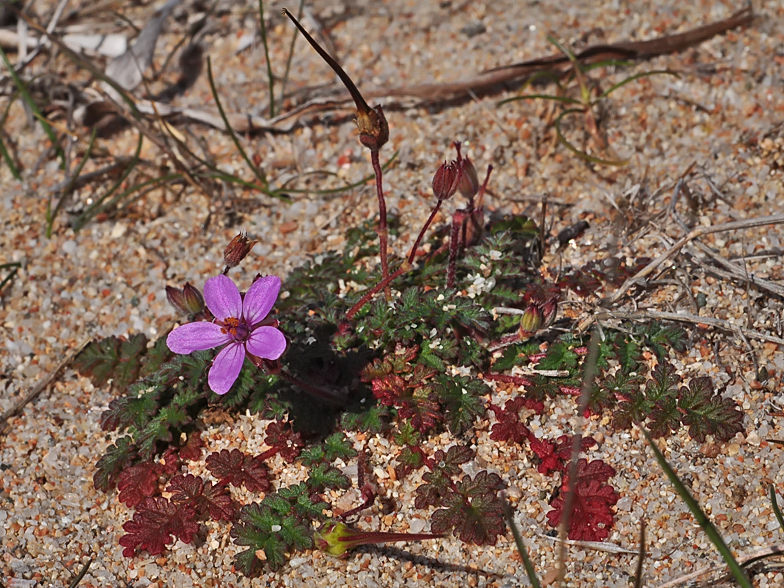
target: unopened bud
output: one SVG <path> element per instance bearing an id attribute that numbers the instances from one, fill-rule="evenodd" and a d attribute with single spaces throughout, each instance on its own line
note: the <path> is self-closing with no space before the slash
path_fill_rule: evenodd
<path id="1" fill-rule="evenodd" d="M 460 150 L 461 142 L 455 142 L 455 147 L 457 151 L 457 163 L 461 176 L 458 183 L 458 189 L 464 197 L 470 200 L 479 192 L 479 183 L 477 173 L 475 167 L 469 157 L 463 158 Z"/>
<path id="2" fill-rule="evenodd" d="M 537 331 L 541 329 L 545 321 L 543 313 L 538 305 L 532 304 L 527 307 L 521 318 L 520 327 L 520 336 L 522 340 L 528 339 L 534 336 Z"/>
<path id="3" fill-rule="evenodd" d="M 180 312 L 185 315 L 195 315 L 203 311 L 205 306 L 203 297 L 200 291 L 187 282 L 182 289 L 166 286 L 166 292 L 167 300 Z"/>
<path id="4" fill-rule="evenodd" d="M 245 233 L 241 233 L 234 237 L 224 250 L 224 261 L 227 268 L 232 268 L 237 266 L 248 254 L 253 247 L 258 241 L 250 241 Z"/>
<path id="5" fill-rule="evenodd" d="M 548 328 L 554 321 L 557 313 L 559 296 L 556 295 L 548 299 L 541 307 L 543 318 L 543 323 L 540 329 Z"/>
<path id="6" fill-rule="evenodd" d="M 389 127 L 380 104 L 368 110 L 358 109 L 356 112 L 356 123 L 360 133 L 360 143 L 373 151 L 377 151 L 389 140 Z"/>
<path id="7" fill-rule="evenodd" d="M 440 165 L 433 178 L 432 185 L 433 192 L 437 199 L 442 201 L 451 198 L 457 190 L 461 175 L 457 163 L 453 161 L 449 163 L 445 162 Z"/>

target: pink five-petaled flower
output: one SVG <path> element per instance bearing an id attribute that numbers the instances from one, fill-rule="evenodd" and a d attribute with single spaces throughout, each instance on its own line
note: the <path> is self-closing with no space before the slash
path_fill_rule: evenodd
<path id="1" fill-rule="evenodd" d="M 204 350 L 226 345 L 215 358 L 208 374 L 208 384 L 214 392 L 221 395 L 228 392 L 240 373 L 246 354 L 270 360 L 277 360 L 286 349 L 286 339 L 282 332 L 273 326 L 277 321 L 266 318 L 277 299 L 281 284 L 280 278 L 276 276 L 261 277 L 252 284 L 243 299 L 236 285 L 224 274 L 209 279 L 205 284 L 204 297 L 207 307 L 215 318 L 214 322 L 193 322 L 178 327 L 168 335 L 167 344 L 172 353 L 188 354 L 198 350 Z"/>

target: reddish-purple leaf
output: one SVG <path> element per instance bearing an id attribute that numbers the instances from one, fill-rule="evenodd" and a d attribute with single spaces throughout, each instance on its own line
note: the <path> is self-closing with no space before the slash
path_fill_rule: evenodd
<path id="1" fill-rule="evenodd" d="M 301 434 L 293 431 L 290 424 L 285 422 L 274 421 L 266 428 L 266 434 L 265 443 L 271 447 L 274 447 L 284 460 L 288 462 L 292 462 L 297 459 L 304 444 Z"/>
<path id="2" fill-rule="evenodd" d="M 193 431 L 187 438 L 186 442 L 179 450 L 179 456 L 182 461 L 198 461 L 201 457 L 201 450 L 205 445 L 200 435 L 200 431 Z"/>
<path id="3" fill-rule="evenodd" d="M 574 540 L 599 541 L 606 538 L 614 523 L 614 513 L 612 509 L 619 499 L 619 494 L 605 482 L 615 475 L 615 471 L 612 467 L 600 460 L 588 461 L 582 458 L 578 462 L 577 482 L 574 487 L 574 502 L 568 538 Z M 555 509 L 547 513 L 548 523 L 555 528 L 560 524 L 566 495 L 572 490 L 568 475 L 562 484 L 560 497 L 553 500 L 550 505 Z"/>
<path id="4" fill-rule="evenodd" d="M 158 493 L 158 479 L 161 472 L 161 465 L 151 462 L 144 462 L 129 467 L 121 472 L 118 479 L 117 487 L 120 492 L 118 499 L 129 507 L 133 507 L 141 503 L 147 498 L 153 496 Z"/>
<path id="5" fill-rule="evenodd" d="M 490 438 L 496 441 L 505 441 L 520 444 L 530 436 L 530 430 L 520 421 L 519 412 L 522 408 L 528 408 L 529 402 L 538 402 L 531 399 L 526 399 L 522 397 L 517 397 L 506 402 L 503 409 L 491 404 L 488 407 L 493 411 L 498 422 L 493 425 Z"/>
<path id="6" fill-rule="evenodd" d="M 209 517 L 217 521 L 222 519 L 229 521 L 233 520 L 236 508 L 225 487 L 219 486 L 194 475 L 188 474 L 175 476 L 170 482 L 167 488 L 167 492 L 172 492 L 171 501 L 176 504 L 186 505 L 193 508 L 199 517 Z"/>
<path id="7" fill-rule="evenodd" d="M 610 486 L 595 480 L 577 483 L 573 505 L 573 509 L 568 536 L 570 540 L 600 541 L 606 538 L 614 523 L 614 514 L 611 508 L 618 502 L 619 494 Z M 564 498 L 555 498 L 550 505 L 555 509 L 547 513 L 548 523 L 555 528 L 559 525 L 563 512 Z"/>
<path id="8" fill-rule="evenodd" d="M 546 439 L 540 440 L 532 435 L 529 438 L 529 443 L 532 451 L 541 459 L 541 463 L 538 465 L 537 470 L 544 475 L 548 475 L 551 471 L 561 471 L 563 468 L 563 462 L 556 453 L 556 444 Z"/>
<path id="9" fill-rule="evenodd" d="M 231 484 L 238 487 L 244 485 L 249 491 L 266 492 L 272 487 L 268 477 L 268 472 L 264 464 L 252 457 L 244 454 L 237 449 L 230 451 L 225 449 L 218 453 L 213 453 L 206 459 L 206 466 L 215 477 L 219 479 L 222 485 Z"/>
<path id="10" fill-rule="evenodd" d="M 127 532 L 119 541 L 120 545 L 124 547 L 123 556 L 132 558 L 138 550 L 147 550 L 151 556 L 163 553 L 167 544 L 172 544 L 171 534 L 186 543 L 191 543 L 194 534 L 198 532 L 199 526 L 194 520 L 196 512 L 189 506 L 178 506 L 161 497 L 147 498 L 138 508 L 132 520 L 125 523 L 122 528 Z"/>
<path id="11" fill-rule="evenodd" d="M 485 545 L 495 544 L 499 535 L 504 533 L 506 529 L 503 516 L 503 507 L 496 494 L 504 486 L 501 478 L 496 474 L 481 471 L 473 479 L 466 474 L 457 486 L 457 492 L 452 493 L 441 502 L 443 508 L 437 510 L 432 514 L 431 529 L 434 533 L 443 533 L 452 528 L 455 535 L 464 542 Z"/>

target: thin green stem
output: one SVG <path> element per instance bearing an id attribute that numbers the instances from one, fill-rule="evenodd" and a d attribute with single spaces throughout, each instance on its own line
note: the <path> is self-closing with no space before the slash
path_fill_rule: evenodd
<path id="1" fill-rule="evenodd" d="M 46 237 L 51 239 L 54 221 L 58 213 L 62 207 L 66 199 L 75 186 L 80 174 L 89 158 L 91 154 L 97 134 L 97 125 L 92 131 L 89 143 L 86 149 L 84 156 L 76 168 L 68 183 L 63 187 L 61 195 L 53 210 L 51 207 L 51 196 L 47 208 L 46 218 L 47 222 Z"/>
<path id="2" fill-rule="evenodd" d="M 260 28 L 260 32 L 265 55 L 269 90 L 269 106 L 270 118 L 274 118 L 275 114 L 274 85 L 274 79 L 271 67 L 271 62 L 269 54 L 266 29 L 264 14 L 264 9 L 263 0 L 259 0 Z"/>
<path id="3" fill-rule="evenodd" d="M 281 84 L 280 99 L 281 105 L 283 102 L 285 91 L 285 87 L 287 83 L 290 71 L 296 39 L 297 39 L 297 32 L 295 31 L 292 36 L 284 74 Z M 304 0 L 300 0 L 297 16 L 297 20 L 301 19 L 304 5 Z"/>

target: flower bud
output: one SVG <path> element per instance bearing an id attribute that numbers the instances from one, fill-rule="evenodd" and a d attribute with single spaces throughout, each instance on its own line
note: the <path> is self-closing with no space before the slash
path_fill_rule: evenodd
<path id="1" fill-rule="evenodd" d="M 432 187 L 434 194 L 438 200 L 442 201 L 451 198 L 457 190 L 461 175 L 460 170 L 456 162 L 453 161 L 449 163 L 445 162 L 440 165 L 433 178 Z"/>
<path id="2" fill-rule="evenodd" d="M 227 268 L 232 268 L 237 266 L 248 254 L 253 247 L 258 241 L 250 241 L 245 233 L 241 233 L 234 237 L 224 250 L 224 261 Z"/>
<path id="3" fill-rule="evenodd" d="M 458 184 L 458 189 L 464 197 L 470 200 L 479 192 L 479 183 L 477 173 L 475 167 L 469 157 L 463 158 L 460 150 L 461 142 L 455 142 L 454 145 L 457 151 L 457 165 L 461 174 Z"/>
<path id="4" fill-rule="evenodd" d="M 554 321 L 557 313 L 558 305 L 559 295 L 550 297 L 541 307 L 543 318 L 543 323 L 540 329 L 548 328 Z"/>
<path id="5" fill-rule="evenodd" d="M 180 312 L 185 315 L 195 315 L 203 311 L 205 307 L 203 296 L 200 291 L 187 282 L 182 289 L 166 286 L 166 292 L 167 300 Z"/>
<path id="6" fill-rule="evenodd" d="M 521 340 L 529 339 L 534 336 L 537 331 L 541 328 L 545 321 L 543 312 L 538 305 L 532 304 L 527 307 L 521 318 L 520 327 L 520 336 Z"/>

